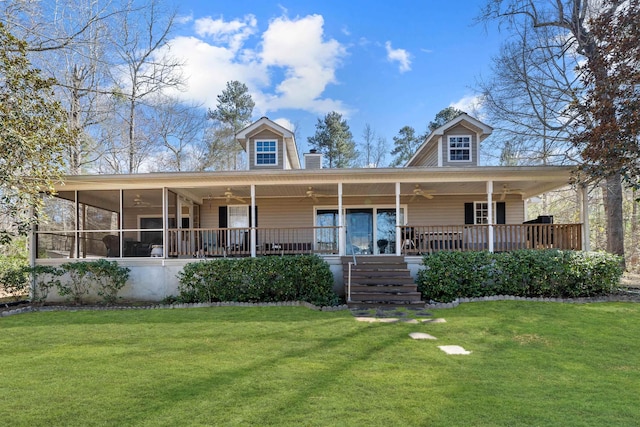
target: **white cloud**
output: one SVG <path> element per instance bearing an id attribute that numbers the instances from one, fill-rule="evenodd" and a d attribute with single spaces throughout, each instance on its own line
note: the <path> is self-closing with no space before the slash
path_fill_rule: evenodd
<path id="1" fill-rule="evenodd" d="M 411 70 L 411 65 L 410 54 L 404 49 L 393 49 L 390 41 L 385 42 L 385 46 L 387 53 L 387 60 L 390 62 L 398 62 L 399 66 L 399 72 L 403 73 Z"/>
<path id="2" fill-rule="evenodd" d="M 289 119 L 285 118 L 277 118 L 273 120 L 273 121 L 283 127 L 293 132 L 295 127 L 294 123 L 292 123 Z"/>
<path id="3" fill-rule="evenodd" d="M 188 15 L 178 15 L 175 20 L 176 23 L 179 24 L 183 24 L 181 25 L 187 24 L 193 21 L 194 18 L 192 13 Z"/>
<path id="4" fill-rule="evenodd" d="M 228 44 L 233 51 L 237 51 L 250 36 L 254 34 L 257 28 L 257 21 L 255 16 L 248 14 L 242 20 L 238 19 L 231 21 L 226 21 L 222 18 L 214 19 L 210 17 L 200 18 L 195 21 L 195 31 L 198 36 L 203 37 L 211 37 L 215 43 L 222 44 Z"/>
<path id="5" fill-rule="evenodd" d="M 257 20 L 252 14 L 226 22 L 223 18 L 215 19 L 208 17 L 194 20 L 195 36 L 183 36 L 174 38 L 171 42 L 171 51 L 174 56 L 179 55 L 185 62 L 184 74 L 188 77 L 187 90 L 177 95 L 184 98 L 193 99 L 203 103 L 208 107 L 215 107 L 216 97 L 224 88 L 227 81 L 236 80 L 246 83 L 256 104 L 254 115 L 261 115 L 281 109 L 298 109 L 321 114 L 334 110 L 346 115 L 350 111 L 341 100 L 322 97 L 328 85 L 337 84 L 336 72 L 347 53 L 346 48 L 334 39 L 327 39 L 324 33 L 324 21 L 321 15 L 310 15 L 291 19 L 284 15 L 269 22 L 267 29 L 262 34 L 258 33 Z"/>
<path id="6" fill-rule="evenodd" d="M 461 110 L 478 119 L 482 120 L 482 111 L 483 98 L 479 95 L 467 95 L 457 101 L 450 104 L 450 108 L 451 107 Z"/>
<path id="7" fill-rule="evenodd" d="M 323 27 L 324 21 L 321 15 L 311 15 L 293 20 L 286 17 L 281 17 L 271 21 L 268 29 L 264 32 L 263 36 L 261 57 L 263 65 L 270 67 L 280 67 L 286 76 L 275 88 L 276 94 L 269 99 L 269 104 L 276 108 L 300 108 L 315 112 L 325 113 L 332 109 L 345 110 L 340 102 L 320 98 L 328 84 L 337 83 L 335 72 L 346 53 L 345 47 L 335 40 L 325 40 Z M 330 110 L 326 110 L 328 104 Z"/>

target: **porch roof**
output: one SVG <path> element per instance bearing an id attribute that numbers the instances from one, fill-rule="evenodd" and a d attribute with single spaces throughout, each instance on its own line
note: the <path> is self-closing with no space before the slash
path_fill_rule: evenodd
<path id="1" fill-rule="evenodd" d="M 57 191 L 170 188 L 180 190 L 194 200 L 201 200 L 223 194 L 226 188 L 232 188 L 234 193 L 242 197 L 248 197 L 250 185 L 256 184 L 256 197 L 302 197 L 309 188 L 325 196 L 337 196 L 337 183 L 343 183 L 343 195 L 395 196 L 395 183 L 400 183 L 402 195 L 411 195 L 416 185 L 433 195 L 467 195 L 486 194 L 486 181 L 493 181 L 494 194 L 519 194 L 525 199 L 568 185 L 572 180 L 574 168 L 569 166 L 483 166 L 458 168 L 451 167 L 429 168 L 424 167 L 294 170 L 221 171 L 207 172 L 174 172 L 122 175 L 88 175 L 66 176 L 56 187 Z"/>

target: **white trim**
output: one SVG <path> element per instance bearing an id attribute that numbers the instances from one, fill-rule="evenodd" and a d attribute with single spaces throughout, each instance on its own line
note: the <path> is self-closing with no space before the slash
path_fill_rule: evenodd
<path id="1" fill-rule="evenodd" d="M 256 234 L 256 201 L 255 184 L 251 184 L 250 188 L 251 200 L 250 215 L 249 219 L 250 233 L 250 239 L 251 257 L 256 258 L 256 241 L 257 243 Z"/>
<path id="2" fill-rule="evenodd" d="M 487 225 L 491 225 L 496 224 L 497 216 L 496 201 L 492 201 L 490 209 L 488 206 L 487 211 L 487 215 L 492 214 L 493 219 L 486 224 Z M 477 223 L 476 210 L 477 212 L 476 205 L 477 204 L 488 204 L 487 200 L 484 200 L 480 201 L 474 201 L 473 204 L 473 225 L 483 225 Z"/>
<path id="3" fill-rule="evenodd" d="M 443 164 L 443 137 L 439 135 L 437 148 L 438 152 L 437 161 L 437 166 L 442 168 Z"/>
<path id="4" fill-rule="evenodd" d="M 253 141 L 253 148 L 254 160 L 253 165 L 256 167 L 266 167 L 279 166 L 278 156 L 279 154 L 278 139 L 274 138 L 275 139 L 257 139 Z M 266 163 L 258 164 L 258 154 L 271 154 L 275 154 L 275 163 Z M 259 153 L 257 149 L 258 143 L 268 143 L 274 142 L 275 150 L 274 152 L 270 151 L 263 151 Z"/>
<path id="5" fill-rule="evenodd" d="M 373 206 L 364 204 L 357 205 L 317 205 L 313 207 L 313 222 L 314 226 L 317 225 L 317 210 L 330 210 L 337 211 L 338 215 L 338 221 L 341 232 L 339 236 L 343 235 L 342 229 L 344 229 L 344 253 L 339 254 L 342 256 L 346 254 L 346 224 L 343 228 L 340 222 L 344 222 L 343 218 L 346 217 L 346 211 L 349 209 L 372 209 L 372 220 L 373 240 L 375 244 L 378 240 L 377 233 L 377 211 L 382 209 L 389 210 L 395 210 L 396 214 L 396 255 L 398 252 L 399 226 L 408 224 L 408 204 L 397 205 L 385 204 Z M 377 245 L 374 244 L 373 252 L 376 252 Z M 399 224 L 402 218 L 404 224 Z"/>
<path id="6" fill-rule="evenodd" d="M 411 166 L 415 160 L 419 157 L 423 150 L 436 135 L 444 135 L 446 131 L 460 123 L 463 123 L 463 126 L 471 131 L 474 131 L 468 127 L 470 126 L 465 126 L 464 122 L 480 130 L 485 138 L 492 134 L 493 128 L 472 117 L 465 113 L 463 113 L 454 119 L 446 123 L 428 134 L 424 141 L 416 151 L 409 161 L 406 162 L 404 166 Z M 477 142 L 478 145 L 484 138 L 481 137 Z"/>
<path id="7" fill-rule="evenodd" d="M 473 162 L 473 135 L 447 135 L 447 163 L 469 163 Z M 469 158 L 468 160 L 452 160 L 451 155 L 452 148 L 451 145 L 451 138 L 468 138 L 469 140 L 468 144 Z M 467 148 L 457 148 L 456 146 L 455 150 L 464 150 Z"/>

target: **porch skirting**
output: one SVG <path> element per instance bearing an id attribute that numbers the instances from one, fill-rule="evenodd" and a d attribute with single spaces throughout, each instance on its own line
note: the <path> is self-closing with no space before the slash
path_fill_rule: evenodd
<path id="1" fill-rule="evenodd" d="M 117 259 L 118 265 L 130 268 L 130 277 L 123 289 L 119 291 L 118 296 L 125 300 L 157 302 L 168 296 L 177 295 L 179 282 L 178 274 L 186 264 L 193 262 L 215 262 L 221 258 L 203 259 L 167 259 L 151 258 L 125 258 Z M 334 277 L 334 291 L 341 296 L 345 294 L 342 272 L 342 264 L 341 257 L 336 255 L 326 255 L 321 256 L 329 265 Z M 414 280 L 422 262 L 422 256 L 406 256 L 406 260 Z M 46 265 L 57 266 L 75 260 L 59 259 L 37 259 L 37 265 Z M 60 296 L 52 289 L 47 300 L 51 302 L 64 302 L 65 298 Z"/>

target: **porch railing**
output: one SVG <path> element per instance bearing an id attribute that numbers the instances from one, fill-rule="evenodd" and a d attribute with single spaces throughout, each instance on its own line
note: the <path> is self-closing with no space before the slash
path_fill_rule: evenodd
<path id="1" fill-rule="evenodd" d="M 194 228 L 190 229 L 168 229 L 167 255 L 171 257 L 210 257 L 247 256 L 251 255 L 251 228 L 219 228 L 213 229 Z M 322 254 L 337 254 L 339 249 L 338 245 L 339 227 L 293 227 L 291 228 L 256 228 L 256 255 L 263 255 Z"/>
<path id="2" fill-rule="evenodd" d="M 451 225 L 447 226 L 400 226 L 402 253 L 408 255 L 417 255 L 431 253 L 439 251 L 476 251 L 489 249 L 489 225 Z M 494 251 L 498 252 L 522 249 L 542 249 L 553 248 L 567 250 L 580 250 L 582 246 L 582 224 L 508 224 L 497 224 L 492 226 L 493 230 L 493 245 Z"/>

